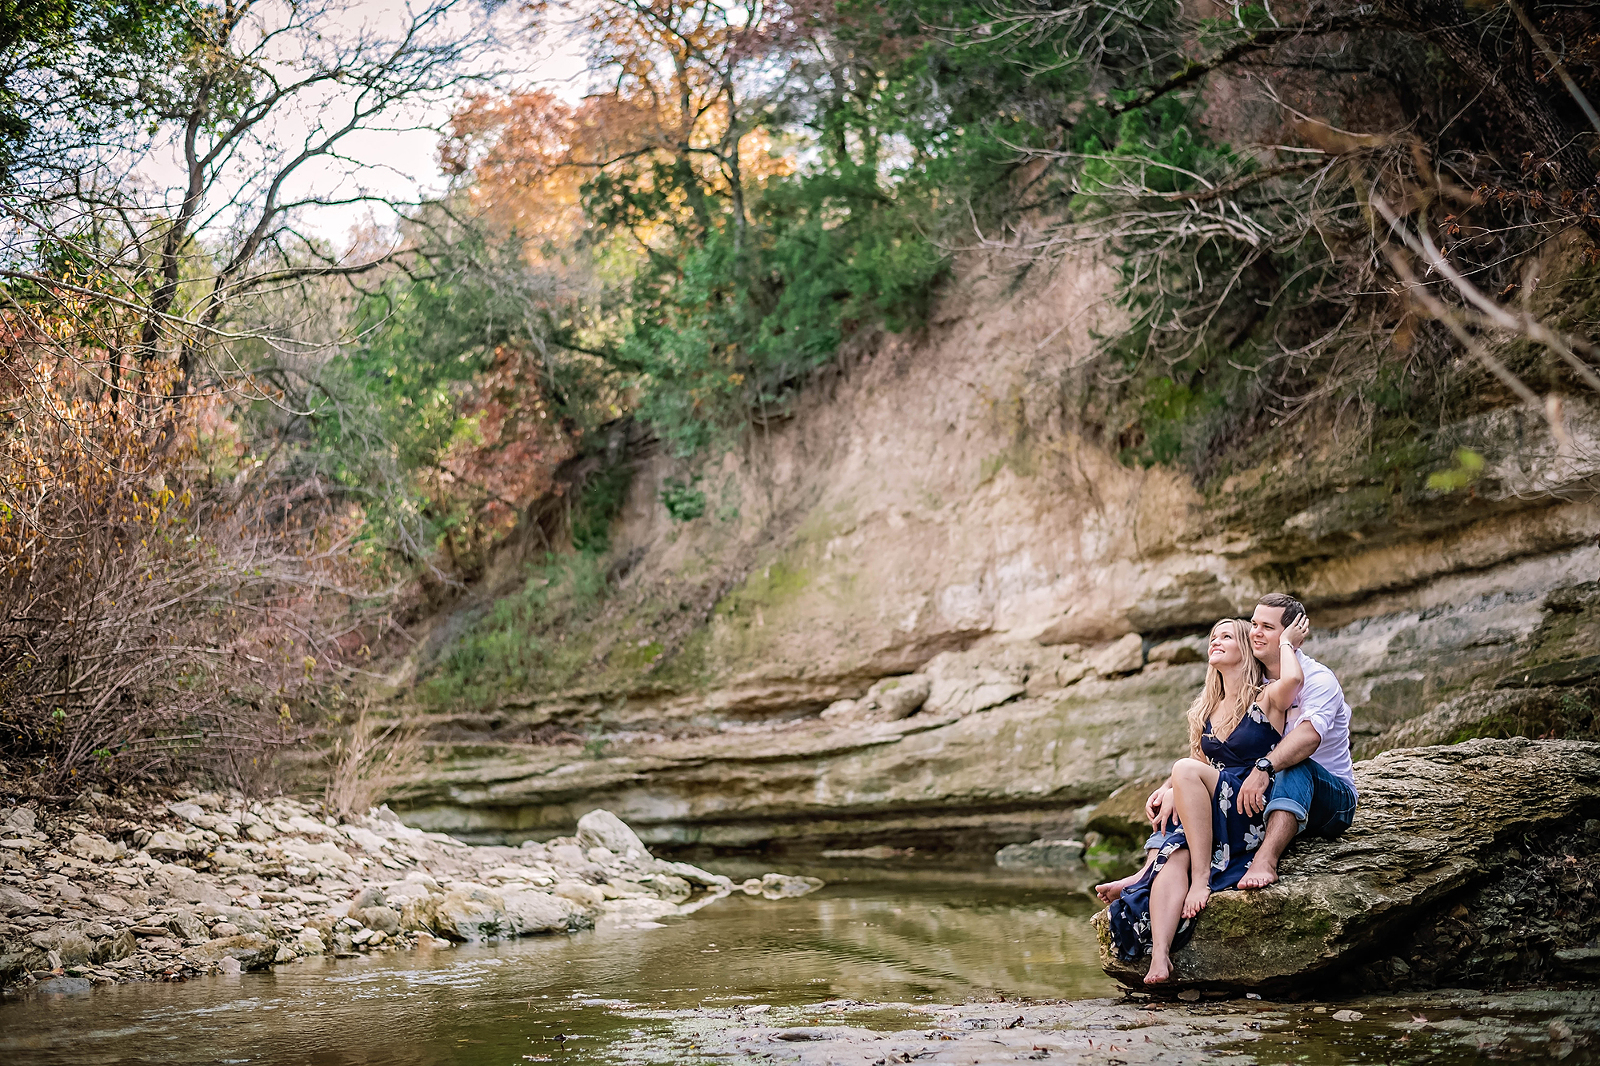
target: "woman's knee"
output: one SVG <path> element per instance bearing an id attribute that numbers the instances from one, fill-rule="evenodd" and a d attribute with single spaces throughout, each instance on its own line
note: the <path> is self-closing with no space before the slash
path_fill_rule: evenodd
<path id="1" fill-rule="evenodd" d="M 1184 881 L 1188 880 L 1190 864 L 1188 860 L 1188 848 L 1181 848 L 1172 853 L 1163 867 L 1157 874 L 1156 880 L 1167 882 L 1180 880 Z"/>
<path id="2" fill-rule="evenodd" d="M 1198 777 L 1204 764 L 1197 760 L 1186 757 L 1175 762 L 1172 769 L 1172 776 L 1175 781 L 1180 777 L 1193 778 Z"/>

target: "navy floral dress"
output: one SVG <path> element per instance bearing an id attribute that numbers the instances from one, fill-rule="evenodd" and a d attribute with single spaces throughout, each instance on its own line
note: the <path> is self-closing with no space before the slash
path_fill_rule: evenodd
<path id="1" fill-rule="evenodd" d="M 1209 720 L 1201 737 L 1201 751 L 1219 772 L 1212 811 L 1213 853 L 1209 886 L 1213 892 L 1234 888 L 1245 873 L 1264 835 L 1264 813 L 1249 817 L 1237 811 L 1236 796 L 1257 759 L 1266 756 L 1283 739 L 1258 706 L 1253 704 L 1225 741 L 1215 738 Z M 1150 887 L 1171 855 L 1188 845 L 1181 825 L 1168 834 L 1149 870 L 1110 905 L 1110 929 L 1114 948 L 1122 960 L 1132 962 L 1151 952 Z M 1174 951 L 1185 945 L 1192 934 L 1195 919 L 1182 919 L 1171 946 Z"/>

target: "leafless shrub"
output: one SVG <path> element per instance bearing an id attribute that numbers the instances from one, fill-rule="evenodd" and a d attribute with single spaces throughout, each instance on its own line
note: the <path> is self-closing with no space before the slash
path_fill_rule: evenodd
<path id="1" fill-rule="evenodd" d="M 421 764 L 423 752 L 420 732 L 398 720 L 384 720 L 373 714 L 369 702 L 363 701 L 347 731 L 335 739 L 331 755 L 333 766 L 324 794 L 325 807 L 343 820 L 363 814 L 392 794 L 396 788 L 410 779 Z"/>

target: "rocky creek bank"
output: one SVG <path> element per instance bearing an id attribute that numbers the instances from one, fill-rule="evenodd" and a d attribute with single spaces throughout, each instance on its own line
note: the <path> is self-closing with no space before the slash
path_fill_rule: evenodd
<path id="1" fill-rule="evenodd" d="M 1590 989 L 1485 994 L 1457 989 L 1404 996 L 1365 997 L 1332 1003 L 1284 1002 L 1241 997 L 1225 1001 L 1166 1003 L 1138 993 L 1127 998 L 1048 1002 L 1017 1000 L 949 1005 L 828 1002 L 808 1007 L 770 1008 L 762 1004 L 728 1010 L 653 1012 L 669 1021 L 675 1045 L 698 1059 L 800 1066 L 880 1066 L 911 1062 L 990 1066 L 1026 1061 L 1097 1066 L 1201 1062 L 1224 1066 L 1284 1063 L 1386 1062 L 1401 1063 L 1545 1060 L 1591 1063 L 1600 1044 L 1600 993 Z M 661 1061 L 659 1036 L 618 1049 L 638 1061 Z M 902 1011 L 898 1026 L 884 1029 L 884 1011 Z"/>
<path id="2" fill-rule="evenodd" d="M 739 883 L 689 864 L 656 859 L 619 817 L 600 809 L 580 819 L 576 836 L 514 847 L 481 847 L 405 826 L 385 806 L 342 824 L 291 798 L 252 803 L 240 796 L 190 790 L 178 802 L 115 800 L 89 792 L 65 811 L 34 804 L 0 808 L 0 985 L 68 993 L 100 984 L 260 969 L 311 955 L 337 955 L 581 930 L 600 923 L 647 928 L 663 917 L 685 914 L 737 890 L 771 899 L 805 895 L 823 882 L 773 873 Z"/>
<path id="3" fill-rule="evenodd" d="M 1265 890 L 1213 894 L 1188 947 L 1175 955 L 1173 991 L 1223 990 L 1268 992 L 1327 988 L 1347 993 L 1457 986 L 1500 987 L 1513 983 L 1578 981 L 1592 984 L 1600 974 L 1600 743 L 1513 738 L 1388 751 L 1355 767 L 1360 804 L 1352 829 L 1336 840 L 1303 839 L 1291 847 L 1280 867 L 1281 881 Z M 1108 952 L 1105 912 L 1096 917 L 1106 973 L 1138 989 L 1149 960 L 1129 966 Z"/>

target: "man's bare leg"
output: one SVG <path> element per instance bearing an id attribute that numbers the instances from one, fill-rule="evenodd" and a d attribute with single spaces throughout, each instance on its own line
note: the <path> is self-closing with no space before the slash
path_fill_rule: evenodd
<path id="1" fill-rule="evenodd" d="M 1239 889 L 1257 889 L 1271 885 L 1278 880 L 1277 864 L 1284 851 L 1297 835 L 1298 823 L 1294 815 L 1288 810 L 1274 810 L 1268 816 L 1263 841 L 1252 858 L 1249 867 L 1238 884 Z"/>
<path id="2" fill-rule="evenodd" d="M 1123 891 L 1137 882 L 1145 873 L 1154 861 L 1159 852 L 1155 849 L 1149 849 L 1147 853 L 1146 862 L 1138 871 L 1124 878 L 1094 886 L 1094 891 L 1103 903 L 1109 904 L 1119 898 Z"/>

